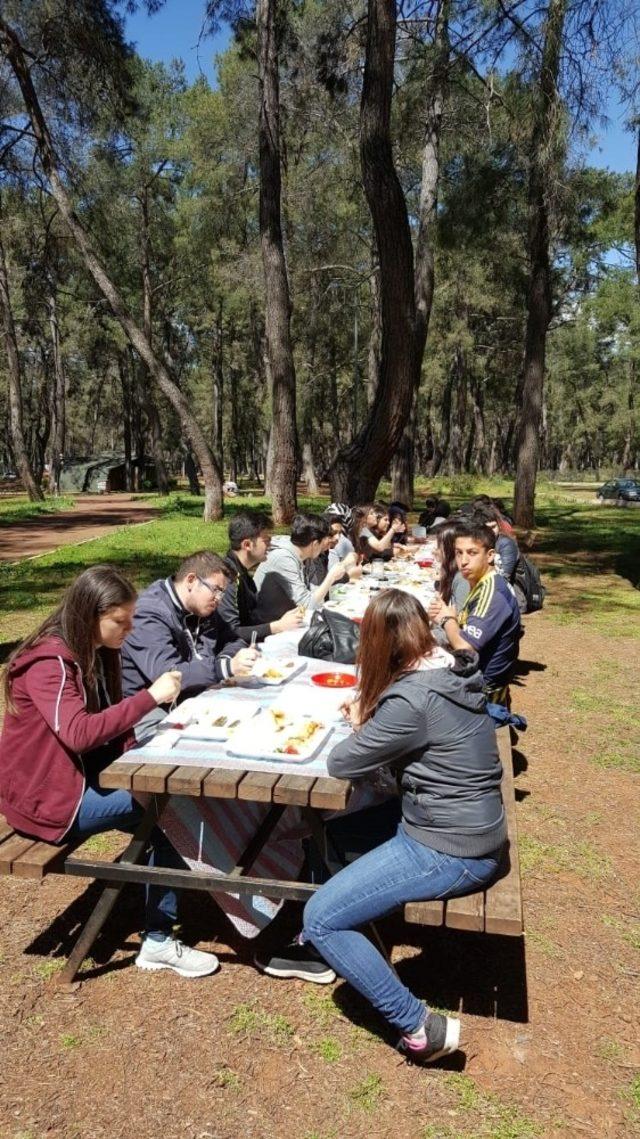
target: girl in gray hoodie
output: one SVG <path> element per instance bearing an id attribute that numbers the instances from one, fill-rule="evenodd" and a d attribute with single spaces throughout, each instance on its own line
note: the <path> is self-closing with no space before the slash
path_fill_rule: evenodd
<path id="1" fill-rule="evenodd" d="M 401 798 L 402 817 L 395 836 L 349 865 L 323 885 L 305 907 L 302 940 L 311 942 L 333 969 L 351 983 L 401 1034 L 400 1046 L 413 1058 L 429 1062 L 458 1048 L 461 1022 L 432 1012 L 410 992 L 360 928 L 409 901 L 447 898 L 477 891 L 494 877 L 506 837 L 506 823 L 500 792 L 501 768 L 492 721 L 486 714 L 481 675 L 473 650 L 454 655 L 453 667 L 441 667 L 425 610 L 415 598 L 397 590 L 385 590 L 370 604 L 362 624 L 359 654 L 360 677 L 358 698 L 344 709 L 354 728 L 353 734 L 334 748 L 327 763 L 331 775 L 350 779 L 369 776 L 386 766 L 395 774 Z"/>

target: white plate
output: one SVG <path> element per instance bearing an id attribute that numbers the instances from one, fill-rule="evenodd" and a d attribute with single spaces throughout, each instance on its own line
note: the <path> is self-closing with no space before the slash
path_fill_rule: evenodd
<path id="1" fill-rule="evenodd" d="M 229 699 L 208 697 L 194 699 L 191 722 L 182 732 L 183 737 L 210 740 L 228 740 L 233 733 L 255 716 L 258 709 L 255 705 Z"/>
<path id="2" fill-rule="evenodd" d="M 306 662 L 295 655 L 289 658 L 278 658 L 274 657 L 260 658 L 256 661 L 251 674 L 252 678 L 259 680 L 262 684 L 276 686 L 283 684 L 305 667 Z"/>
<path id="3" fill-rule="evenodd" d="M 271 760 L 287 763 L 305 762 L 314 757 L 321 748 L 332 730 L 332 725 L 318 716 L 281 710 L 282 722 L 277 721 L 278 708 L 273 707 L 264 711 L 255 719 L 234 732 L 226 749 L 231 754 L 247 758 Z M 308 739 L 299 744 L 294 744 L 298 749 L 295 755 L 279 749 L 283 748 L 311 723 L 319 725 Z"/>

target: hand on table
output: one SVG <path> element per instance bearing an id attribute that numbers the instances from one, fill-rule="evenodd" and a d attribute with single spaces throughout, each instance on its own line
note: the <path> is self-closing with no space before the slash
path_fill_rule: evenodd
<path id="1" fill-rule="evenodd" d="M 277 633 L 289 631 L 298 628 L 304 624 L 304 613 L 299 606 L 285 613 L 281 618 L 271 622 L 271 629 L 272 633 Z"/>
<path id="2" fill-rule="evenodd" d="M 259 655 L 258 651 L 254 648 L 246 648 L 238 651 L 235 656 L 231 659 L 230 667 L 232 675 L 239 678 L 251 676 L 253 666 Z"/>
<path id="3" fill-rule="evenodd" d="M 180 693 L 182 681 L 182 676 L 181 672 L 177 670 L 165 672 L 153 682 L 149 688 L 150 693 L 155 702 L 159 705 L 172 703 Z"/>

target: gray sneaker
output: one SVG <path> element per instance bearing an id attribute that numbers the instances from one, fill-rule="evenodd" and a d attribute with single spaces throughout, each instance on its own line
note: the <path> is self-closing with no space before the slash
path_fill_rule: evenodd
<path id="1" fill-rule="evenodd" d="M 147 936 L 142 941 L 140 950 L 135 959 L 135 964 L 143 970 L 152 971 L 170 969 L 185 978 L 196 978 L 214 973 L 219 967 L 219 959 L 213 954 L 187 947 L 180 939 L 168 936 L 162 941 L 155 940 Z"/>

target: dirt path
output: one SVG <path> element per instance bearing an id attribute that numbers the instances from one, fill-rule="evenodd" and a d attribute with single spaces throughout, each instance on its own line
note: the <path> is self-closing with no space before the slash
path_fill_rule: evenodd
<path id="1" fill-rule="evenodd" d="M 64 545 L 75 544 L 105 535 L 110 529 L 133 523 L 140 523 L 156 518 L 160 512 L 146 501 L 133 498 L 130 494 L 78 496 L 74 510 L 48 515 L 42 515 L 32 520 L 22 520 L 0 528 L 0 562 L 14 562 L 24 558 L 41 555 Z"/>
<path id="2" fill-rule="evenodd" d="M 253 946 L 236 939 L 215 907 L 199 893 L 185 896 L 185 937 L 215 949 L 223 963 L 219 975 L 197 983 L 171 975 L 141 973 L 132 966 L 142 906 L 141 895 L 130 889 L 113 916 L 81 986 L 70 993 L 55 991 L 54 976 L 95 899 L 95 889 L 73 879 L 49 878 L 42 884 L 0 879 L 0 1034 L 4 1050 L 0 1090 L 0 1136 L 12 1139 L 202 1139 L 522 1139 L 627 1139 L 640 1133 L 639 956 L 640 947 L 638 719 L 639 631 L 614 615 L 580 611 L 577 600 L 620 591 L 620 579 L 569 572 L 556 582 L 544 612 L 528 619 L 515 707 L 530 718 L 515 755 L 526 934 L 524 951 L 514 939 L 423 929 L 390 918 L 380 926 L 401 975 L 423 999 L 462 1014 L 464 1053 L 448 1066 L 422 1071 L 400 1062 L 375 1016 L 341 983 L 328 989 L 270 980 L 251 967 Z M 276 935 L 281 940 L 297 928 L 294 913 Z M 94 854 L 104 854 L 112 837 L 94 840 Z"/>

